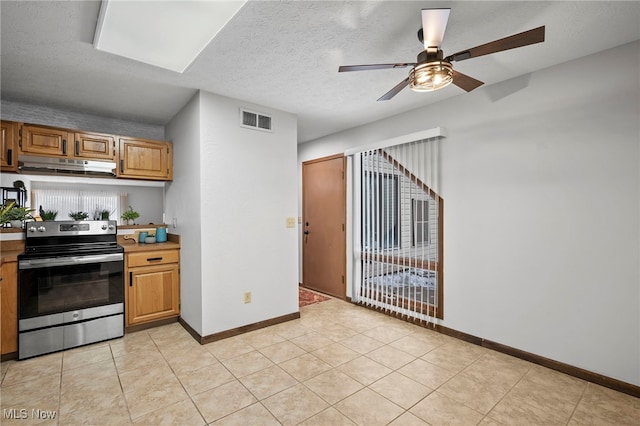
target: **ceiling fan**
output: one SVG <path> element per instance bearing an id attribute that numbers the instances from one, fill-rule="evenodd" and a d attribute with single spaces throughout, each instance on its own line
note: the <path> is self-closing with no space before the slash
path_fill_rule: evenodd
<path id="1" fill-rule="evenodd" d="M 450 12 L 450 8 L 440 8 L 436 9 L 422 9 L 422 27 L 418 32 L 418 40 L 424 44 L 424 50 L 418 54 L 416 62 L 410 63 L 373 64 L 340 66 L 338 72 L 345 72 L 412 67 L 408 77 L 403 80 L 377 101 L 390 100 L 409 84 L 412 90 L 421 92 L 437 90 L 443 88 L 452 83 L 468 92 L 472 91 L 484 83 L 453 69 L 452 62 L 464 60 L 533 44 L 543 42 L 545 37 L 545 26 L 540 27 L 487 43 L 444 57 L 443 52 L 440 48 L 444 35 Z"/>

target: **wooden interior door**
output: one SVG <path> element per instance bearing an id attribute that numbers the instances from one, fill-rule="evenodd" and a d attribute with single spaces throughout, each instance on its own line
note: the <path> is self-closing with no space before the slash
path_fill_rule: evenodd
<path id="1" fill-rule="evenodd" d="M 303 286 L 340 298 L 346 298 L 345 274 L 346 270 L 346 201 L 345 168 L 346 161 L 343 154 L 302 163 L 303 207 L 303 221 L 302 225 L 303 237 Z"/>

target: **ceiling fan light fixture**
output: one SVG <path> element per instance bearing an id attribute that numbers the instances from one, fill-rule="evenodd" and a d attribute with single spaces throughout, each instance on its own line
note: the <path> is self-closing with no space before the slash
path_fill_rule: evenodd
<path id="1" fill-rule="evenodd" d="M 453 67 L 448 61 L 433 61 L 426 63 L 417 65 L 409 74 L 410 86 L 411 89 L 418 92 L 427 92 L 441 89 L 452 83 L 453 79 Z"/>

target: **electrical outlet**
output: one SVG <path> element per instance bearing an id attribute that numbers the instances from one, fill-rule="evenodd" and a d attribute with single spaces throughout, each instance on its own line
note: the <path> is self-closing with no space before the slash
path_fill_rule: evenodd
<path id="1" fill-rule="evenodd" d="M 295 220 L 296 219 L 292 217 L 288 217 L 286 222 L 287 224 L 287 228 L 294 228 L 296 225 Z"/>
<path id="2" fill-rule="evenodd" d="M 251 303 L 251 292 L 245 292 L 244 295 L 244 303 L 246 304 Z"/>

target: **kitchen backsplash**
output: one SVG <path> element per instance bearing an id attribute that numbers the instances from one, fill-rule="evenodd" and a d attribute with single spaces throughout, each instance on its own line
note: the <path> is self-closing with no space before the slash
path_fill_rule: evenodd
<path id="1" fill-rule="evenodd" d="M 26 205 L 37 210 L 40 206 L 33 204 L 34 195 L 32 190 L 66 190 L 75 192 L 80 195 L 84 193 L 107 192 L 126 193 L 126 204 L 120 210 L 125 211 L 130 204 L 141 216 L 135 220 L 136 224 L 163 223 L 164 201 L 164 182 L 147 183 L 143 182 L 132 182 L 138 185 L 123 185 L 118 181 L 114 179 L 86 178 L 71 176 L 53 176 L 3 173 L 0 177 L 1 187 L 13 187 L 13 182 L 18 179 L 23 181 L 28 191 Z M 69 211 L 63 211 L 50 205 L 43 205 L 43 210 L 58 210 L 57 220 L 70 220 L 68 216 Z M 102 207 L 91 203 L 78 209 L 88 212 L 91 217 L 96 208 Z M 122 224 L 119 214 L 110 218 Z M 96 185 L 98 181 L 102 183 Z"/>

